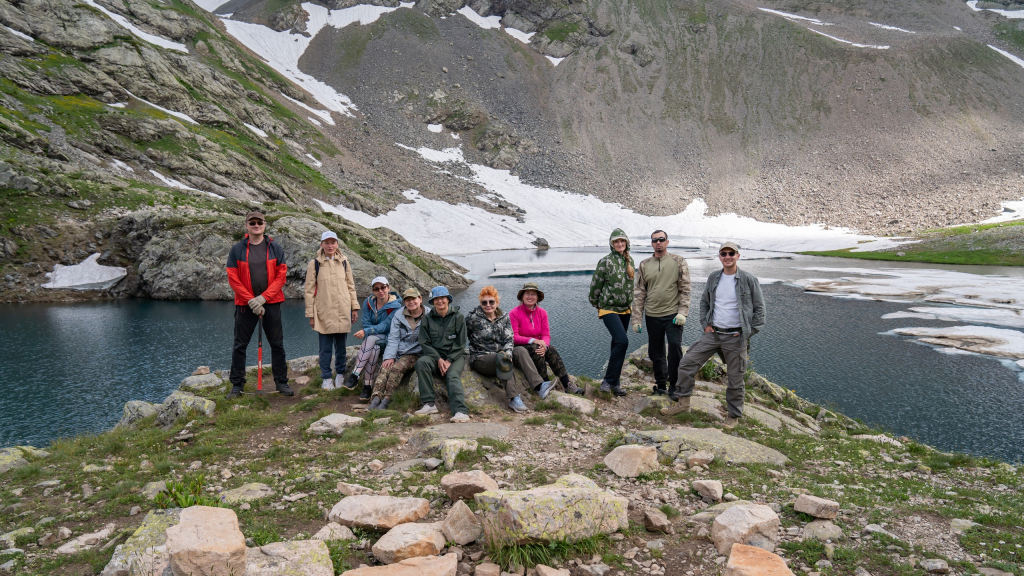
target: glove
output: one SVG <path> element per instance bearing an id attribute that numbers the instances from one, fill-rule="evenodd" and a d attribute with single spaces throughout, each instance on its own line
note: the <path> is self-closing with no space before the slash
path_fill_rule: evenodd
<path id="1" fill-rule="evenodd" d="M 248 301 L 248 305 L 254 313 L 266 303 L 266 299 L 261 295 L 253 298 Z"/>
<path id="2" fill-rule="evenodd" d="M 255 303 L 255 306 L 251 308 L 254 314 L 258 316 L 263 316 L 265 312 L 264 308 L 261 304 Z"/>
<path id="3" fill-rule="evenodd" d="M 640 324 L 634 324 L 633 326 L 633 330 L 637 333 L 639 334 L 642 333 L 642 325 Z"/>
<path id="4" fill-rule="evenodd" d="M 673 324 L 680 326 L 684 326 L 686 322 L 686 316 L 682 314 L 677 314 L 673 320 Z"/>

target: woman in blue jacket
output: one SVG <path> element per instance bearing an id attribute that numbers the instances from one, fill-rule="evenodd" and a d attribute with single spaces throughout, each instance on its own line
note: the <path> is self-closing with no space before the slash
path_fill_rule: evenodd
<path id="1" fill-rule="evenodd" d="M 364 300 L 361 310 L 363 329 L 355 333 L 353 337 L 363 339 L 354 369 L 343 385 L 350 390 L 356 386 L 361 376 L 366 375 L 360 396 L 360 400 L 369 400 L 380 363 L 381 351 L 387 344 L 393 313 L 403 306 L 396 292 L 392 291 L 386 277 L 375 277 L 372 282 L 372 295 Z"/>

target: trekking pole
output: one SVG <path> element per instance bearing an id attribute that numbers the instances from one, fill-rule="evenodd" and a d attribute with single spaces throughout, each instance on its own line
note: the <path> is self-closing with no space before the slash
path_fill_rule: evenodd
<path id="1" fill-rule="evenodd" d="M 258 318 L 258 350 L 257 373 L 257 394 L 263 394 L 262 380 L 263 372 L 263 365 L 262 361 L 263 355 L 262 332 L 262 314 Z"/>

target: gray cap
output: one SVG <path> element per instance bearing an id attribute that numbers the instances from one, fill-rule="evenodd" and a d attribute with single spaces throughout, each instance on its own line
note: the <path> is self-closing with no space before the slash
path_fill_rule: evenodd
<path id="1" fill-rule="evenodd" d="M 332 231 L 328 230 L 328 231 L 323 232 L 321 238 L 321 242 L 326 241 L 324 240 L 331 239 L 338 240 L 338 237 L 336 233 Z"/>
<path id="2" fill-rule="evenodd" d="M 721 244 L 718 250 L 720 251 L 726 248 L 730 248 L 738 253 L 740 249 L 737 243 L 730 241 L 728 241 Z"/>

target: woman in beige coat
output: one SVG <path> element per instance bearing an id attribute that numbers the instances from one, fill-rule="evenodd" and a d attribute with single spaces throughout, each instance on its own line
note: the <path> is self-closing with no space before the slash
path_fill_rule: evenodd
<path id="1" fill-rule="evenodd" d="M 346 369 L 346 342 L 347 336 L 358 317 L 359 303 L 357 297 L 352 269 L 345 255 L 340 251 L 337 235 L 331 231 L 326 231 L 322 235 L 320 248 L 315 259 L 311 260 L 307 267 L 305 286 L 305 315 L 309 320 L 311 328 L 319 334 L 319 360 L 324 389 L 329 390 L 341 387 Z M 334 353 L 336 378 L 332 380 L 330 358 Z"/>

